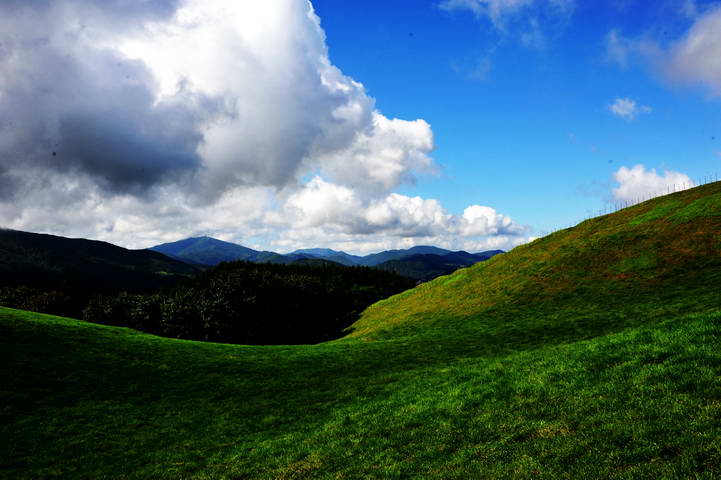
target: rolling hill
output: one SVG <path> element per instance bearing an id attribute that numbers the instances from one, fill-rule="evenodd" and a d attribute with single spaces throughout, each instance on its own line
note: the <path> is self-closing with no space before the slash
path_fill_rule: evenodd
<path id="1" fill-rule="evenodd" d="M 428 478 L 432 479 L 515 478 L 719 478 L 721 470 L 721 185 L 711 184 L 649 201 L 563 230 L 482 263 L 436 279 L 371 306 L 344 339 L 313 346 L 236 346 L 163 339 L 127 330 L 0 308 L 0 402 L 0 471 L 11 478 L 286 478 Z"/>
<path id="2" fill-rule="evenodd" d="M 67 238 L 58 236 L 0 229 L 0 286 L 24 285 L 42 288 L 63 286 L 94 291 L 110 291 L 120 289 L 131 291 L 143 291 L 169 284 L 199 272 L 197 268 L 150 250 L 130 250 L 100 241 Z"/>

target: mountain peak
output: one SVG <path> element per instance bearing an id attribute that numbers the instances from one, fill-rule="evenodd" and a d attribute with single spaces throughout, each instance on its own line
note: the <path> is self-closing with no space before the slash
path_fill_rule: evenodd
<path id="1" fill-rule="evenodd" d="M 149 249 L 189 263 L 208 265 L 216 265 L 222 262 L 241 260 L 254 261 L 261 252 L 236 244 L 220 240 L 207 236 L 193 237 L 152 247 Z"/>

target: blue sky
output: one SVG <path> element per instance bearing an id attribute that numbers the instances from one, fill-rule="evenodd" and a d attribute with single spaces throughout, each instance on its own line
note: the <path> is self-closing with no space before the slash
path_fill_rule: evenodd
<path id="1" fill-rule="evenodd" d="M 721 129 L 718 101 L 702 86 L 678 85 L 660 73 L 652 60 L 631 53 L 625 66 L 608 58 L 608 33 L 615 30 L 626 38 L 645 38 L 665 48 L 682 38 L 695 19 L 683 12 L 684 2 L 576 2 L 572 13 L 562 18 L 549 18 L 539 26 L 545 39 L 542 45 L 525 46 L 521 38 L 530 19 L 539 15 L 535 7 L 513 14 L 512 25 L 502 32 L 487 17 L 462 9 L 450 11 L 441 9 L 438 1 L 314 0 L 314 5 L 326 33 L 332 61 L 347 74 L 362 82 L 386 116 L 424 119 L 432 125 L 437 147 L 432 156 L 443 168 L 439 178 L 425 177 L 414 186 L 404 187 L 404 193 L 442 199 L 446 206 L 457 213 L 470 203 L 488 204 L 540 232 L 578 220 L 607 202 L 614 184 L 613 175 L 620 167 L 642 164 L 651 169 L 680 171 L 694 178 L 720 171 Z M 615 99 L 629 97 L 653 110 L 630 121 L 614 116 L 608 108 Z M 708 7 L 699 1 L 697 13 Z"/>
<path id="2" fill-rule="evenodd" d="M 203 234 L 260 249 L 287 252 L 298 248 L 327 247 L 359 254 L 423 244 L 470 251 L 509 249 L 558 228 L 572 225 L 610 204 L 637 200 L 721 173 L 721 4 L 698 0 L 598 0 L 266 0 L 257 3 L 226 0 L 126 0 L 99 4 L 94 0 L 56 0 L 52 2 L 0 2 L 0 227 L 104 240 L 137 249 Z"/>

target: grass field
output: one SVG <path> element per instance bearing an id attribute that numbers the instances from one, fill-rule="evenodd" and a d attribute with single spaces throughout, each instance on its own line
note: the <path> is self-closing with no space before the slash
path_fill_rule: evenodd
<path id="1" fill-rule="evenodd" d="M 248 347 L 162 339 L 133 331 L 0 308 L 0 477 L 11 478 L 266 478 L 271 479 L 340 478 L 718 478 L 721 474 L 721 202 L 719 185 L 707 185 L 595 219 L 371 306 L 345 339 L 314 346 Z"/>

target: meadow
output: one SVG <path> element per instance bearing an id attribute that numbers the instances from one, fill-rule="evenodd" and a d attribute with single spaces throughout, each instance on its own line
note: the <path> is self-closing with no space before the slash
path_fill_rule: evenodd
<path id="1" fill-rule="evenodd" d="M 243 479 L 370 478 L 717 478 L 721 473 L 721 309 L 721 186 L 712 184 L 649 201 L 553 234 L 488 261 L 432 281 L 370 306 L 342 339 L 317 345 L 241 346 L 160 338 L 132 330 L 4 308 L 0 309 L 0 439 L 0 471 L 8 478 L 138 479 L 143 478 Z"/>

